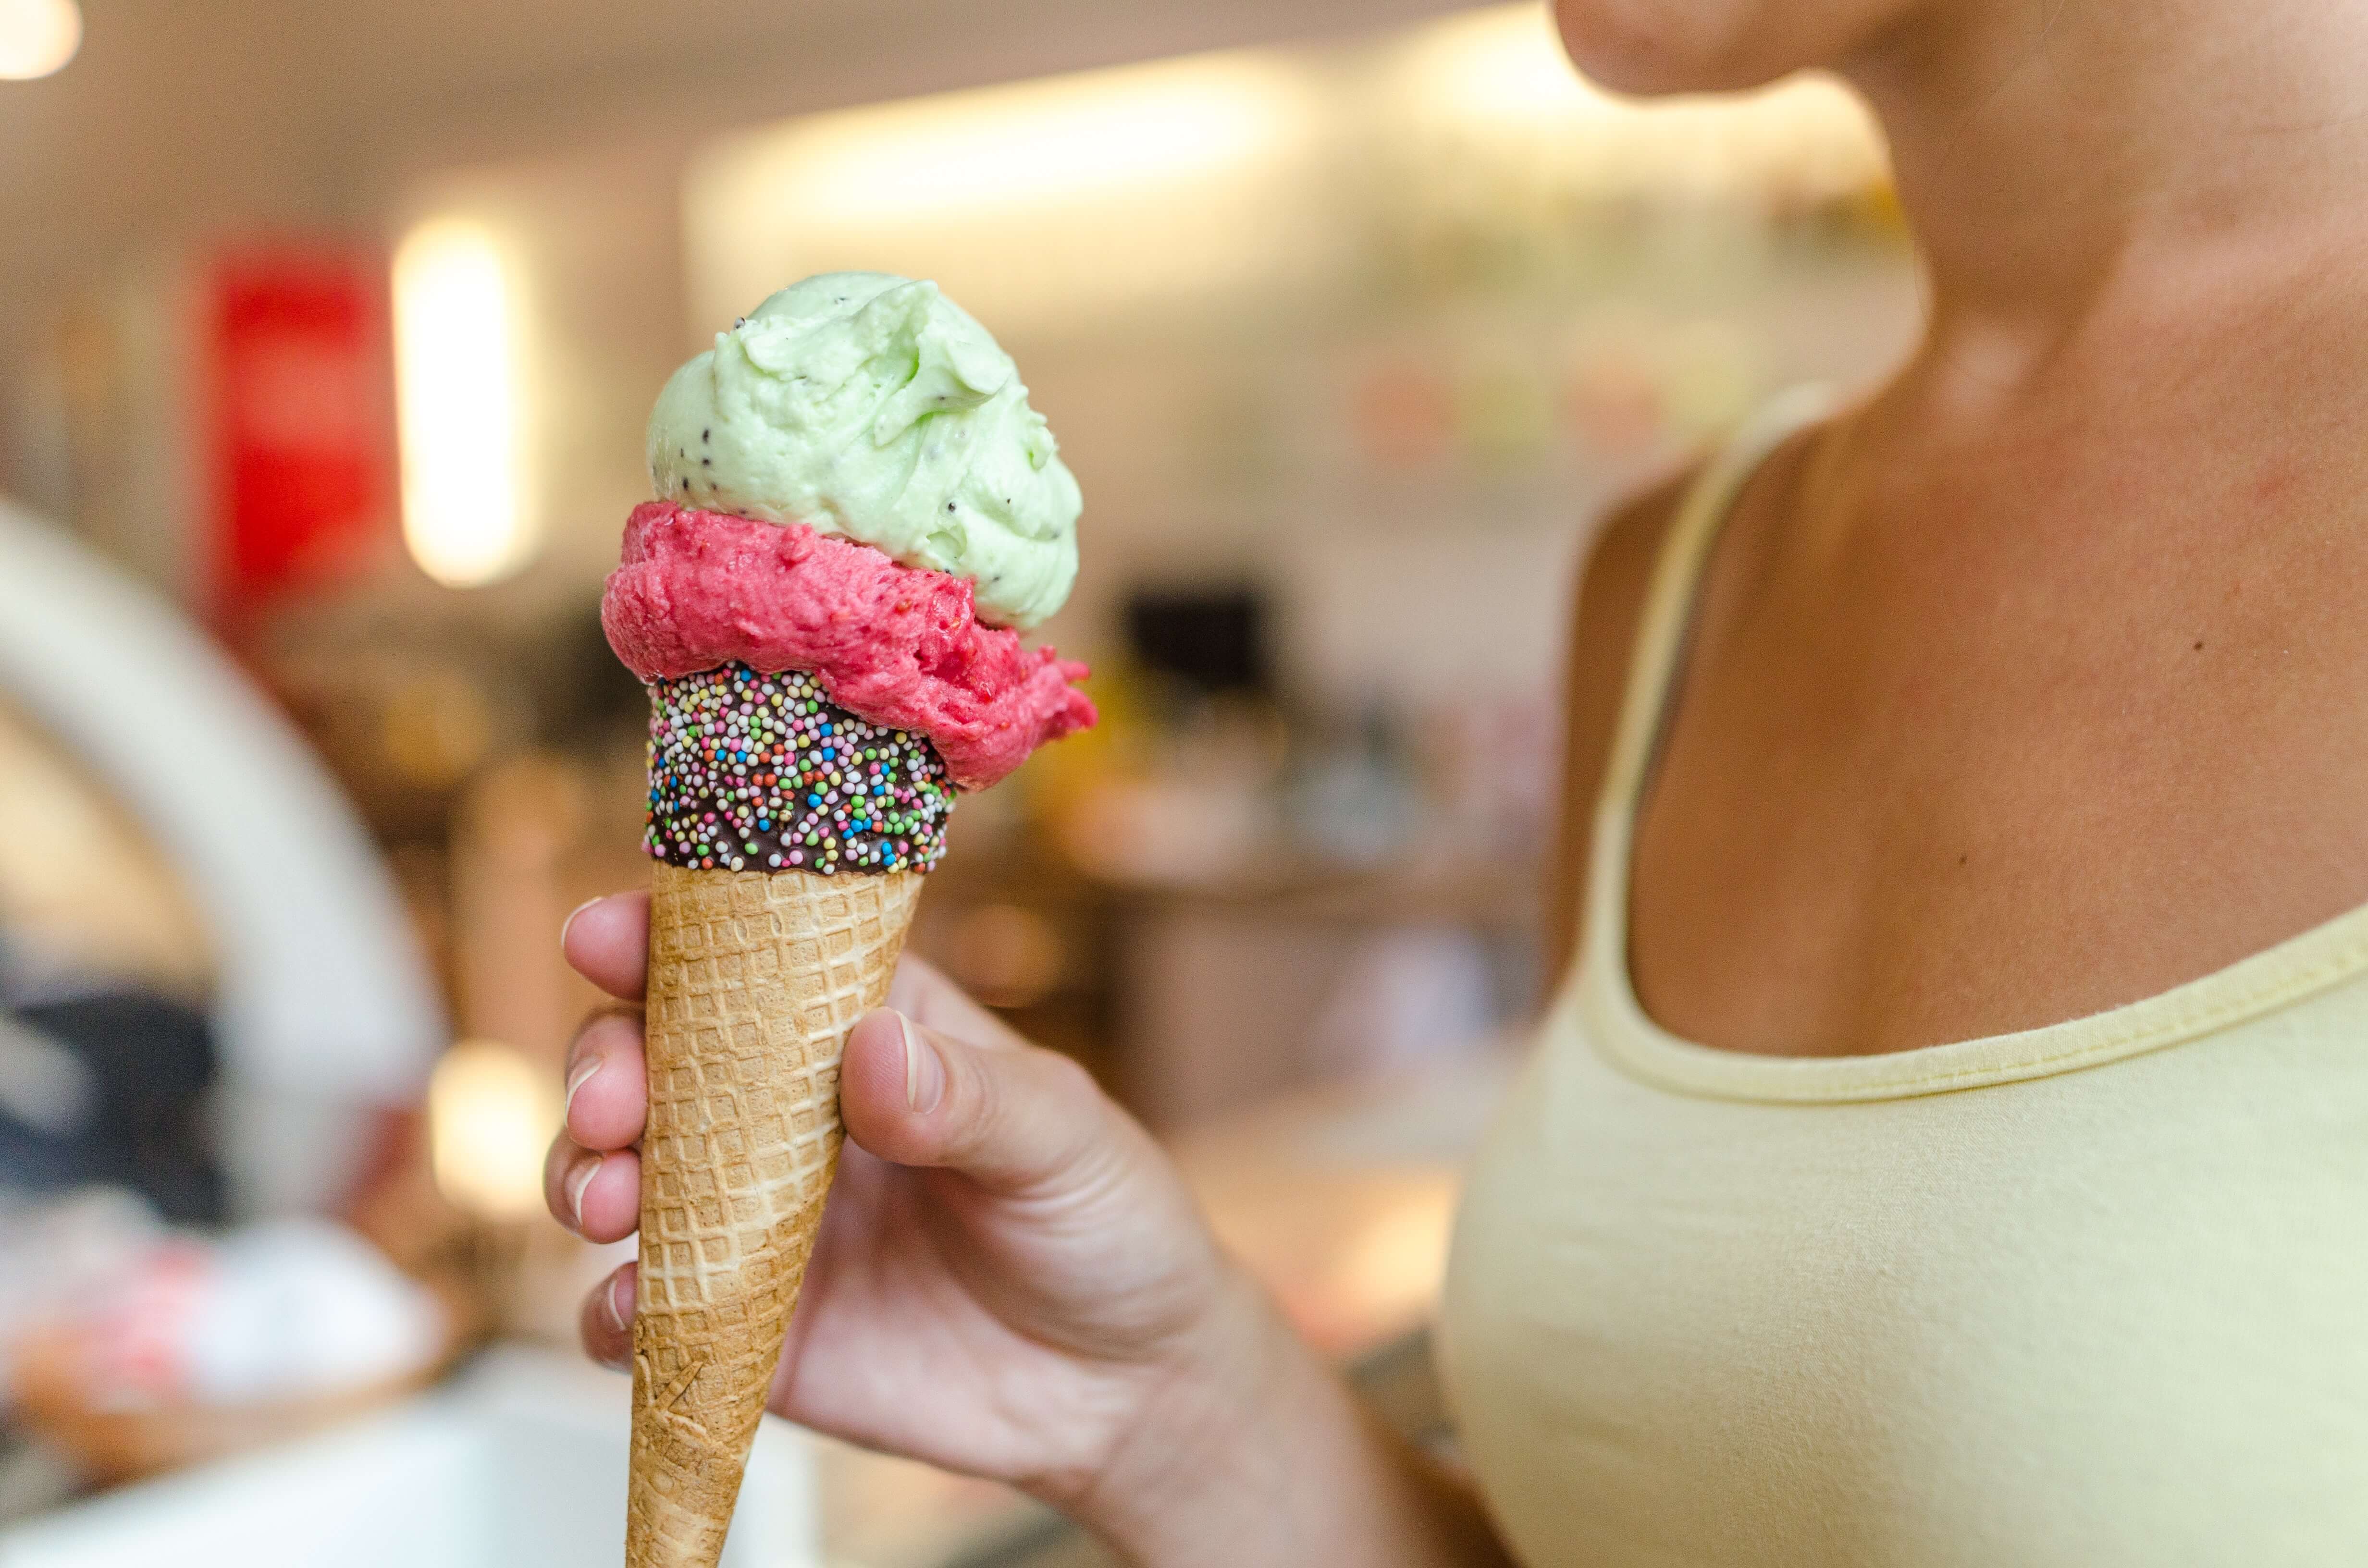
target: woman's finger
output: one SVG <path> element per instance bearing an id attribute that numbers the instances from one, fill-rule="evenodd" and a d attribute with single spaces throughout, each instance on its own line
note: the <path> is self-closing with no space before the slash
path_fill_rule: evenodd
<path id="1" fill-rule="evenodd" d="M 571 1046 L 566 1068 L 564 1125 L 566 1135 L 581 1147 L 599 1153 L 624 1149 L 640 1142 L 646 1120 L 647 1087 L 642 1019 L 632 1014 L 609 1012 L 588 1021 Z"/>
<path id="2" fill-rule="evenodd" d="M 628 1262 L 595 1288 L 586 1297 L 579 1312 L 579 1333 L 587 1354 L 597 1361 L 623 1370 L 629 1367 L 632 1351 L 631 1324 L 635 1301 L 638 1264 Z"/>
<path id="3" fill-rule="evenodd" d="M 1014 1193 L 1057 1184 L 1086 1162 L 1132 1145 L 1133 1130 L 1074 1061 L 1040 1048 L 981 1049 L 888 1010 L 860 1020 L 850 1037 L 841 1076 L 842 1111 L 848 1132 L 863 1149 L 899 1165 L 954 1168 L 991 1189 Z"/>
<path id="4" fill-rule="evenodd" d="M 569 965 L 604 991 L 623 1001 L 640 1001 L 645 990 L 649 904 L 647 892 L 627 892 L 592 901 L 574 911 L 562 929 L 561 945 Z"/>
<path id="5" fill-rule="evenodd" d="M 543 1184 L 547 1207 L 559 1222 L 594 1243 L 611 1243 L 632 1233 L 639 1224 L 639 1155 L 631 1149 L 606 1153 L 581 1147 L 563 1134 L 555 1138 L 546 1158 Z"/>
<path id="6" fill-rule="evenodd" d="M 542 1183 L 547 1208 L 557 1221 L 573 1231 L 576 1228 L 574 1184 L 586 1178 L 599 1157 L 574 1143 L 563 1131 L 553 1137 L 546 1154 Z"/>

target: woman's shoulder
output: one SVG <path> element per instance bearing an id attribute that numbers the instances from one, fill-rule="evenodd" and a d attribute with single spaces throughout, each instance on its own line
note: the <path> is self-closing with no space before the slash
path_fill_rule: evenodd
<path id="1" fill-rule="evenodd" d="M 1700 469 L 1691 466 L 1618 504 L 1606 514 L 1581 555 L 1564 681 L 1565 744 L 1560 799 L 1562 825 L 1548 894 L 1547 949 L 1554 971 L 1576 950 L 1593 812 L 1619 722 L 1633 648 L 1657 561 L 1670 527 Z"/>

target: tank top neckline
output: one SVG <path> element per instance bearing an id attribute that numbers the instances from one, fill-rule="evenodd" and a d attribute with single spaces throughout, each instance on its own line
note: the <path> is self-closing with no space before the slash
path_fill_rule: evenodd
<path id="1" fill-rule="evenodd" d="M 2363 905 L 2218 970 L 2147 997 L 2084 1017 L 2019 1031 L 1871 1055 L 1802 1058 L 1762 1055 L 1691 1042 L 1658 1026 L 1635 994 L 1629 962 L 1628 919 L 1635 812 L 1667 722 L 1672 685 L 1684 655 L 1700 577 L 1724 522 L 1748 480 L 1780 446 L 1831 413 L 1835 399 L 1824 386 L 1793 387 L 1765 404 L 1705 467 L 1680 504 L 1660 551 L 1636 638 L 1614 745 L 1596 807 L 1582 949 L 1555 1012 L 1575 1015 L 1597 1051 L 1630 1075 L 1666 1089 L 1713 1098 L 1804 1104 L 1886 1100 L 1998 1085 L 2101 1065 L 2197 1039 L 2299 1001 L 2368 969 L 2368 905 Z"/>

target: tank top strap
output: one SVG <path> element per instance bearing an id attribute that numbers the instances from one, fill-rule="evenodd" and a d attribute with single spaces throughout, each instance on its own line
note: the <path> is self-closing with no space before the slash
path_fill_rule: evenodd
<path id="1" fill-rule="evenodd" d="M 1575 969 L 1582 975 L 1605 961 L 1625 964 L 1629 843 L 1637 798 L 1655 757 L 1704 564 L 1733 505 L 1753 474 L 1782 443 L 1830 413 L 1836 402 L 1831 388 L 1815 383 L 1793 386 L 1763 403 L 1709 460 L 1681 499 L 1661 548 L 1640 620 L 1612 751 L 1597 801 L 1587 891 L 1586 950 Z"/>
<path id="2" fill-rule="evenodd" d="M 1746 483 L 1781 444 L 1830 412 L 1834 400 L 1827 386 L 1812 384 L 1793 387 L 1762 404 L 1708 461 L 1680 500 L 1659 552 L 1633 649 L 1616 737 L 1597 804 L 1598 812 L 1631 807 L 1653 760 L 1703 568 L 1722 527 Z"/>

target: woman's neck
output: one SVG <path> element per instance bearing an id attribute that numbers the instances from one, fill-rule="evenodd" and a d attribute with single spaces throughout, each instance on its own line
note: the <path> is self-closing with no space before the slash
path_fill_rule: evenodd
<path id="1" fill-rule="evenodd" d="M 2266 6 L 2234 0 L 1964 0 L 1905 24 L 1845 67 L 1885 122 L 1903 200 L 1921 242 L 1930 287 L 1931 353 L 1951 355 L 1994 387 L 2021 381 L 2096 318 L 2133 306 L 2143 317 L 2183 296 L 2199 304 L 2260 274 L 2291 270 L 2300 259 L 2352 270 L 2367 285 L 2368 247 L 2340 243 L 2364 225 L 2357 198 L 2368 171 L 2368 4 Z"/>

